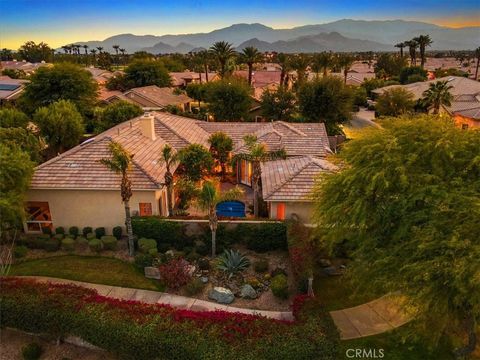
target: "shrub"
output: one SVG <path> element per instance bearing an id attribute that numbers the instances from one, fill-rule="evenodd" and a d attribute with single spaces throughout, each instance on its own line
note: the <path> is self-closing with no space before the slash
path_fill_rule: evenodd
<path id="1" fill-rule="evenodd" d="M 192 296 L 197 294 L 201 292 L 203 290 L 204 286 L 204 285 L 200 279 L 201 278 L 194 278 L 189 282 L 187 283 L 185 287 L 185 291 L 188 296 Z"/>
<path id="2" fill-rule="evenodd" d="M 282 275 L 287 276 L 287 273 L 285 269 L 278 267 L 275 268 L 275 269 L 271 271 L 270 275 L 272 276 L 270 277 L 274 277 L 278 275 Z"/>
<path id="3" fill-rule="evenodd" d="M 42 229 L 42 233 L 44 234 L 51 235 L 52 233 L 52 229 L 49 227 L 43 227 Z"/>
<path id="4" fill-rule="evenodd" d="M 188 253 L 185 258 L 187 258 L 185 259 L 191 263 L 198 260 L 200 257 L 201 259 L 201 255 L 200 255 L 194 251 L 192 251 Z"/>
<path id="5" fill-rule="evenodd" d="M 13 254 L 15 258 L 21 258 L 25 257 L 28 251 L 28 248 L 25 246 L 15 246 L 14 251 L 13 249 Z"/>
<path id="6" fill-rule="evenodd" d="M 67 237 L 61 241 L 61 245 L 64 250 L 69 251 L 73 251 L 75 247 L 75 240 L 69 237 Z"/>
<path id="7" fill-rule="evenodd" d="M 141 252 L 146 253 L 151 249 L 157 249 L 157 244 L 156 240 L 152 239 L 142 238 L 138 240 L 138 247 Z"/>
<path id="8" fill-rule="evenodd" d="M 42 349 L 40 345 L 36 343 L 32 343 L 25 345 L 22 349 L 22 356 L 24 360 L 35 360 L 39 359 L 42 353 Z"/>
<path id="9" fill-rule="evenodd" d="M 89 241 L 88 243 L 90 250 L 97 252 L 100 252 L 102 249 L 102 244 L 101 240 L 95 238 L 90 240 Z"/>
<path id="10" fill-rule="evenodd" d="M 210 253 L 211 249 L 204 243 L 201 243 L 195 247 L 195 251 L 202 256 L 206 256 Z"/>
<path id="11" fill-rule="evenodd" d="M 95 234 L 92 232 L 86 234 L 86 238 L 87 240 L 91 240 L 96 238 Z"/>
<path id="12" fill-rule="evenodd" d="M 186 284 L 190 281 L 191 277 L 188 271 L 188 263 L 182 258 L 172 258 L 167 262 L 159 266 L 160 275 L 166 286 L 171 289 L 177 289 L 182 286 Z"/>
<path id="13" fill-rule="evenodd" d="M 286 227 L 285 223 L 263 223 L 261 224 L 249 224 L 249 230 L 247 233 L 246 244 L 249 249 L 260 253 L 275 250 L 287 250 Z"/>
<path id="14" fill-rule="evenodd" d="M 250 263 L 247 257 L 241 254 L 235 250 L 226 250 L 223 254 L 219 256 L 218 261 L 217 268 L 227 273 L 230 278 L 237 273 L 242 271 L 249 267 Z"/>
<path id="15" fill-rule="evenodd" d="M 156 256 L 158 255 L 158 250 L 155 248 L 150 248 L 152 249 L 148 249 L 148 254 L 155 257 Z"/>
<path id="16" fill-rule="evenodd" d="M 64 234 L 59 233 L 57 234 L 56 234 L 52 237 L 55 239 L 59 241 L 60 241 L 65 237 Z"/>
<path id="17" fill-rule="evenodd" d="M 78 236 L 76 239 L 76 243 L 80 246 L 86 246 L 88 245 L 88 241 L 85 237 L 81 236 Z"/>
<path id="18" fill-rule="evenodd" d="M 156 239 L 159 251 L 162 251 L 162 244 L 168 244 L 169 247 L 178 242 L 184 237 L 183 225 L 180 223 L 168 221 L 155 217 L 133 217 L 132 222 L 133 232 L 140 238 Z"/>
<path id="19" fill-rule="evenodd" d="M 208 258 L 202 258 L 198 260 L 198 266 L 200 270 L 209 270 L 210 268 L 210 262 Z"/>
<path id="20" fill-rule="evenodd" d="M 270 286 L 273 294 L 277 297 L 283 299 L 287 299 L 289 295 L 288 290 L 288 285 L 287 278 L 284 274 L 279 274 L 272 278 Z"/>
<path id="21" fill-rule="evenodd" d="M 102 237 L 106 235 L 106 232 L 104 227 L 99 227 L 94 230 L 94 231 L 97 239 L 101 239 Z"/>
<path id="22" fill-rule="evenodd" d="M 64 227 L 57 227 L 55 230 L 55 234 L 65 234 L 65 230 Z"/>
<path id="23" fill-rule="evenodd" d="M 87 234 L 94 232 L 93 231 L 92 227 L 85 227 L 82 229 L 82 233 L 84 237 L 87 237 Z"/>
<path id="24" fill-rule="evenodd" d="M 60 240 L 55 238 L 51 238 L 53 239 L 46 240 L 44 244 L 44 249 L 49 252 L 54 252 L 59 250 L 60 246 Z"/>
<path id="25" fill-rule="evenodd" d="M 135 256 L 134 260 L 134 264 L 137 269 L 143 272 L 145 266 L 146 267 L 152 266 L 154 258 L 152 255 L 148 254 L 139 254 Z"/>
<path id="26" fill-rule="evenodd" d="M 121 226 L 117 226 L 113 228 L 112 232 L 113 236 L 115 236 L 119 241 L 122 236 L 123 230 Z"/>
<path id="27" fill-rule="evenodd" d="M 101 240 L 103 244 L 103 248 L 106 250 L 116 250 L 118 241 L 116 237 L 112 236 L 103 236 L 102 235 Z"/>
<path id="28" fill-rule="evenodd" d="M 254 268 L 255 272 L 260 273 L 268 272 L 269 266 L 268 260 L 264 259 L 262 259 L 255 262 L 254 263 Z"/>
<path id="29" fill-rule="evenodd" d="M 78 236 L 79 232 L 79 228 L 75 226 L 73 226 L 69 228 L 69 234 L 74 238 L 76 238 Z"/>
<path id="30" fill-rule="evenodd" d="M 46 241 L 50 239 L 51 238 L 47 235 L 40 235 L 37 237 L 28 237 L 26 241 L 26 244 L 28 248 L 33 249 L 44 249 L 45 247 L 44 245 Z"/>

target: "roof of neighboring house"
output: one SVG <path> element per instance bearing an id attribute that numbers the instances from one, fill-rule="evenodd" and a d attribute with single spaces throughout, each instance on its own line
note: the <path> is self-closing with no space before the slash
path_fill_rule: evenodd
<path id="1" fill-rule="evenodd" d="M 12 100 L 18 98 L 23 90 L 26 82 L 27 84 L 29 80 L 16 79 L 12 79 L 7 76 L 0 76 L 0 100 Z"/>
<path id="2" fill-rule="evenodd" d="M 184 72 L 171 72 L 169 73 L 172 79 L 172 85 L 175 86 L 181 86 L 185 85 L 186 80 L 193 81 L 200 81 L 205 82 L 206 80 L 206 76 L 204 72 L 200 73 L 196 72 L 186 71 Z M 216 79 L 217 74 L 214 72 L 210 72 L 212 73 L 208 73 L 209 81 Z"/>
<path id="3" fill-rule="evenodd" d="M 264 87 L 270 84 L 280 84 L 281 71 L 256 70 L 252 72 L 252 86 L 255 88 L 260 87 Z M 248 70 L 238 70 L 234 72 L 234 76 L 238 76 L 243 78 L 248 79 Z"/>
<path id="4" fill-rule="evenodd" d="M 32 63 L 24 61 L 1 61 L 0 63 L 0 67 L 1 69 L 5 69 L 22 70 L 28 74 L 29 73 L 33 72 L 39 68 L 45 66 L 50 66 L 51 64 L 43 62 L 37 63 Z"/>
<path id="5" fill-rule="evenodd" d="M 124 93 L 125 96 L 129 97 L 130 94 L 134 94 L 143 98 L 155 104 L 159 107 L 164 107 L 170 105 L 180 105 L 194 101 L 191 98 L 184 94 L 178 94 L 178 95 L 174 93 L 175 89 L 166 87 L 161 88 L 153 85 L 143 87 L 133 88 L 129 90 Z"/>
<path id="6" fill-rule="evenodd" d="M 299 157 L 293 157 L 282 160 L 271 161 L 261 164 L 262 170 L 262 191 L 263 199 L 267 201 L 311 201 L 310 196 L 312 190 L 317 176 L 323 172 L 330 172 L 336 170 L 336 166 L 326 160 L 308 156 L 301 156 Z"/>

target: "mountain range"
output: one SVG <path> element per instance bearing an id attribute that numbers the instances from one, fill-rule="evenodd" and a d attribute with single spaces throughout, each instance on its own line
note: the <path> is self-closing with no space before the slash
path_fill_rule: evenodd
<path id="1" fill-rule="evenodd" d="M 249 24 L 236 24 L 206 33 L 200 33 L 156 36 L 152 35 L 144 35 L 122 34 L 113 36 L 101 41 L 87 41 L 75 43 L 82 45 L 86 44 L 91 48 L 102 46 L 105 50 L 113 52 L 112 45 L 118 44 L 128 52 L 143 51 L 154 53 L 186 53 L 194 49 L 209 48 L 215 41 L 226 41 L 231 43 L 240 50 L 246 46 L 253 45 L 263 51 L 302 52 L 312 52 L 329 50 L 334 51 L 386 51 L 395 49 L 393 45 L 422 34 L 429 34 L 433 41 L 431 50 L 464 50 L 477 48 L 480 44 L 480 27 L 451 28 L 423 22 L 398 20 L 373 21 L 355 20 L 344 19 L 330 23 L 300 26 L 289 29 L 274 29 L 259 23 Z"/>

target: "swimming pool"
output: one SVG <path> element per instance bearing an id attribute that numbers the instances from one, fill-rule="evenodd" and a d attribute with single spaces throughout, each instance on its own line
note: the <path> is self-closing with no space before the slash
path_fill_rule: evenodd
<path id="1" fill-rule="evenodd" d="M 217 216 L 228 217 L 245 217 L 245 205 L 243 202 L 237 201 L 224 201 L 226 202 L 219 203 L 216 208 Z"/>

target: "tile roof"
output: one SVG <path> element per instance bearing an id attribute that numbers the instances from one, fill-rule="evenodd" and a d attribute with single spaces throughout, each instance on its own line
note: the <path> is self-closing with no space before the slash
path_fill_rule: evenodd
<path id="1" fill-rule="evenodd" d="M 180 94 L 178 95 L 174 93 L 175 89 L 166 87 L 161 88 L 153 85 L 143 87 L 133 88 L 125 92 L 124 95 L 127 96 L 132 93 L 136 95 L 144 98 L 160 107 L 164 107 L 168 105 L 179 105 L 194 101 L 185 94 Z"/>
<path id="2" fill-rule="evenodd" d="M 302 156 L 288 158 L 284 160 L 271 161 L 262 164 L 262 194 L 265 201 L 310 201 L 309 195 L 310 195 L 314 185 L 316 177 L 322 172 L 327 172 L 336 170 L 336 166 L 326 160 L 308 156 Z"/>
<path id="3" fill-rule="evenodd" d="M 24 89 L 25 83 L 29 82 L 28 80 L 16 79 L 12 79 L 7 76 L 0 76 L 0 99 L 5 99 L 5 100 L 17 98 Z"/>

